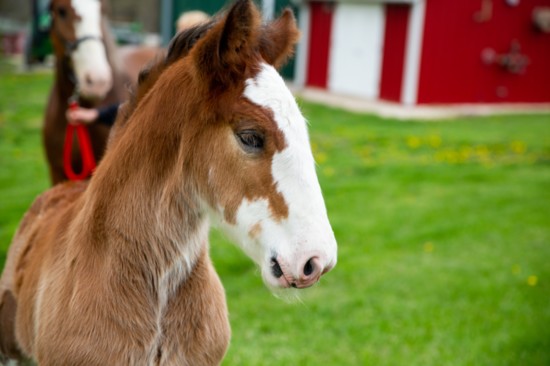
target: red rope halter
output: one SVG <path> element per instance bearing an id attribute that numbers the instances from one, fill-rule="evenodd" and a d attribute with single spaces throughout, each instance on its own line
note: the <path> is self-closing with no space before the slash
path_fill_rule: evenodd
<path id="1" fill-rule="evenodd" d="M 96 164 L 92 148 L 90 137 L 86 126 L 82 124 L 75 125 L 69 122 L 67 125 L 64 147 L 63 156 L 64 171 L 69 180 L 74 181 L 84 180 L 89 177 L 96 168 Z M 82 170 L 79 174 L 75 172 L 72 165 L 72 158 L 73 136 L 74 131 L 76 131 L 77 143 L 80 147 L 80 151 L 82 160 Z M 70 101 L 69 106 L 70 110 L 74 110 L 78 108 L 78 105 L 76 101 Z"/>

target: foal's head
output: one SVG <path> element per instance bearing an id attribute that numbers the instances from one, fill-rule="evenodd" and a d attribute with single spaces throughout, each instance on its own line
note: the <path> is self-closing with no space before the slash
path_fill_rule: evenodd
<path id="1" fill-rule="evenodd" d="M 98 0 L 51 0 L 50 6 L 52 19 L 51 35 L 57 57 L 68 57 L 72 63 L 72 70 L 75 80 L 78 84 L 79 92 L 82 97 L 96 99 L 102 99 L 112 87 L 112 71 L 108 61 L 105 45 L 103 40 L 102 19 L 102 2 Z"/>
<path id="2" fill-rule="evenodd" d="M 185 168 L 181 184 L 190 184 L 198 197 L 199 210 L 230 235 L 261 268 L 263 279 L 272 288 L 309 287 L 336 264 L 336 241 L 329 222 L 316 173 L 305 121 L 293 97 L 274 66 L 280 66 L 291 53 L 298 36 L 294 17 L 288 9 L 274 22 L 262 26 L 260 15 L 250 0 L 239 0 L 226 14 L 215 21 L 177 36 L 169 51 L 161 75 L 154 67 L 151 72 L 159 78 L 143 100 L 156 99 L 161 108 L 149 114 L 156 117 L 157 125 L 176 129 L 181 136 L 177 165 Z"/>

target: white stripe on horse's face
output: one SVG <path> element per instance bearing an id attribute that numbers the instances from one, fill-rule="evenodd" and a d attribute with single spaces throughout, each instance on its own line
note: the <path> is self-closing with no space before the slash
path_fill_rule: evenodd
<path id="1" fill-rule="evenodd" d="M 328 219 L 324 202 L 315 170 L 315 164 L 309 141 L 306 122 L 299 109 L 297 103 L 277 71 L 271 65 L 261 64 L 261 70 L 254 78 L 246 81 L 244 96 L 255 104 L 272 111 L 274 120 L 284 135 L 286 147 L 274 155 L 271 168 L 273 178 L 277 191 L 282 194 L 288 207 L 288 217 L 281 220 L 274 219 L 266 198 L 250 202 L 246 198 L 237 211 L 236 224 L 232 227 L 226 227 L 243 246 L 244 251 L 261 265 L 263 277 L 267 284 L 276 287 L 293 284 L 299 287 L 307 287 L 316 281 L 323 271 L 327 271 L 336 264 L 337 248 L 335 238 Z M 304 267 L 310 258 L 316 258 L 316 265 L 320 267 L 315 279 L 304 279 Z M 282 269 L 284 276 L 277 278 L 272 267 L 274 257 Z"/>
<path id="2" fill-rule="evenodd" d="M 101 25 L 102 21 L 101 6 L 101 2 L 97 0 L 72 0 L 72 6 L 79 19 L 75 21 L 74 27 L 76 40 L 88 37 L 94 38 L 81 42 L 71 55 L 75 74 L 79 85 L 80 94 L 86 97 L 103 99 L 112 86 L 112 71 L 108 61 L 106 51 L 103 42 L 98 40 L 103 38 Z"/>

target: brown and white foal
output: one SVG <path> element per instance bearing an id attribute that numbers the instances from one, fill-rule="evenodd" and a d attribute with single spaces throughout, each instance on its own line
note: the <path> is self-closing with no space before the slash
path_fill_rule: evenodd
<path id="1" fill-rule="evenodd" d="M 89 183 L 63 183 L 41 195 L 26 214 L 13 241 L 0 285 L 0 346 L 3 354 L 12 358 L 31 357 L 41 365 L 219 365 L 229 343 L 230 333 L 224 291 L 208 255 L 208 224 L 213 221 L 233 237 L 260 267 L 264 281 L 270 288 L 309 287 L 336 264 L 336 242 L 328 220 L 311 153 L 305 121 L 287 87 L 274 68 L 287 59 L 299 34 L 290 10 L 275 21 L 262 26 L 260 15 L 250 0 L 239 0 L 227 13 L 211 23 L 189 30 L 175 38 L 166 58 L 143 74 L 135 99 L 122 111 L 106 155 Z"/>

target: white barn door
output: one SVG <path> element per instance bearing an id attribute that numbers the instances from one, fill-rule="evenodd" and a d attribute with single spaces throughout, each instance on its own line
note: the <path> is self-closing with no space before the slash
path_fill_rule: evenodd
<path id="1" fill-rule="evenodd" d="M 334 14 L 330 55 L 328 86 L 329 90 L 338 93 L 373 99 L 378 98 L 380 81 L 385 20 L 383 4 L 372 4 L 364 5 L 339 3 Z"/>

